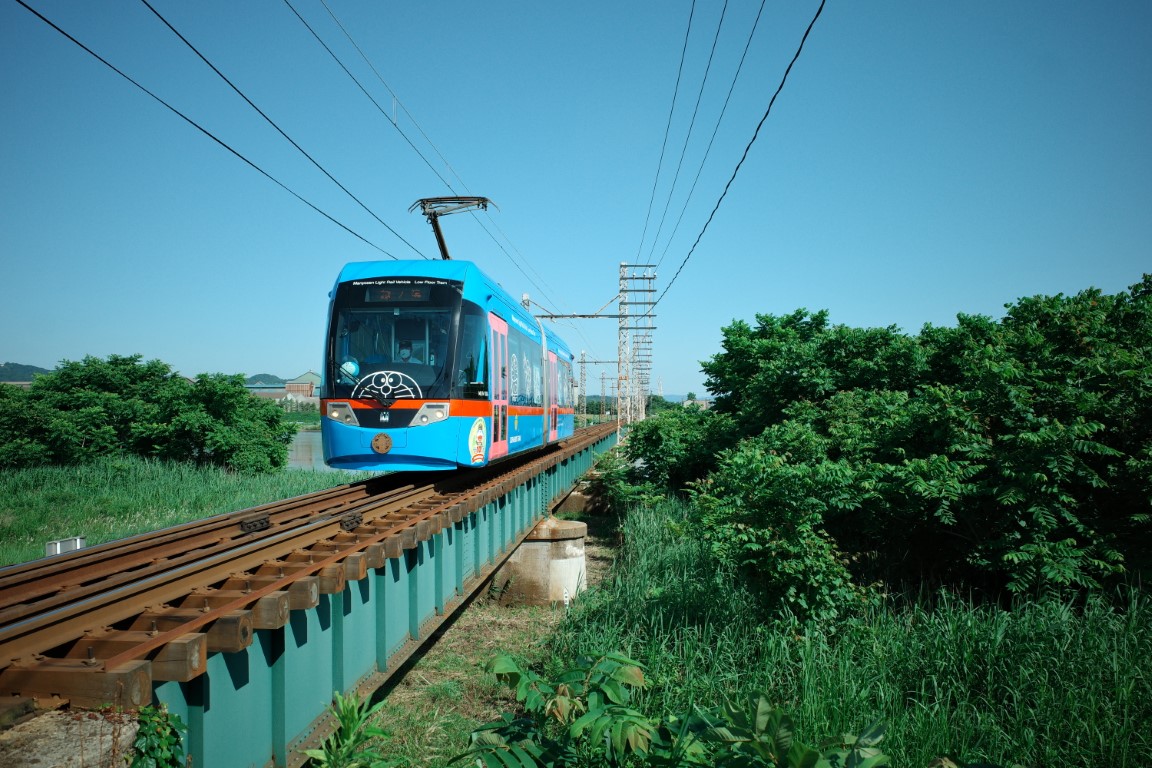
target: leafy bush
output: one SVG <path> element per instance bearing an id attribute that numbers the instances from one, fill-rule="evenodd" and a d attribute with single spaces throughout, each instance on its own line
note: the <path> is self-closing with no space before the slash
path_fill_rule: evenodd
<path id="1" fill-rule="evenodd" d="M 702 486 L 700 523 L 724 557 L 761 555 L 765 565 L 794 546 L 827 563 L 840 548 L 878 575 L 895 581 L 927 579 L 1021 592 L 1076 590 L 1100 585 L 1130 568 L 1146 568 L 1152 528 L 1152 275 L 1126 292 L 1108 296 L 1093 288 L 1073 296 L 1030 297 L 1010 306 L 1004 320 L 961 315 L 955 328 L 925 327 L 917 337 L 886 329 L 858 329 L 828 325 L 826 313 L 758 316 L 755 328 L 739 320 L 723 330 L 723 351 L 703 366 L 718 409 L 751 445 L 733 449 L 710 485 Z"/>
<path id="2" fill-rule="evenodd" d="M 765 622 L 746 595 L 746 587 L 716 562 L 700 538 L 683 531 L 689 504 L 673 498 L 655 508 L 635 508 L 622 520 L 622 541 L 611 576 L 576 602 L 549 643 L 543 676 L 554 681 L 580 656 L 594 657 L 608 646 L 643 664 L 646 687 L 632 690 L 631 707 L 645 713 L 682 713 L 743 702 L 748 691 L 758 692 L 796 719 L 796 737 L 812 744 L 828 733 L 867 733 L 869 723 L 879 719 L 887 725 L 885 745 L 894 765 L 944 767 L 940 755 L 953 755 L 953 765 L 1152 765 L 1152 636 L 1152 600 L 1135 588 L 1063 601 L 1018 598 L 1010 607 L 927 589 L 912 601 L 894 595 L 868 605 L 860 615 L 838 622 L 833 633 L 820 623 Z"/>
<path id="3" fill-rule="evenodd" d="M 722 352 L 702 365 L 708 389 L 716 396 L 714 410 L 734 416 L 742 435 L 755 435 L 784 418 L 787 407 L 796 402 L 819 402 L 838 392 L 857 388 L 903 390 L 914 388 L 924 373 L 925 357 L 916 340 L 899 333 L 895 327 L 866 329 L 829 325 L 827 310 L 812 314 L 802 309 L 786 316 L 756 315 L 756 328 L 738 320 L 722 330 Z"/>
<path id="4" fill-rule="evenodd" d="M 720 468 L 696 488 L 694 495 L 694 523 L 721 563 L 740 568 L 772 612 L 789 612 L 803 621 L 814 620 L 827 624 L 864 606 L 866 593 L 854 584 L 845 559 L 822 525 L 828 512 L 856 507 L 859 501 L 845 489 L 852 489 L 850 468 L 839 462 L 804 463 L 767 447 L 780 443 L 767 439 L 753 439 L 722 455 Z"/>
<path id="5" fill-rule="evenodd" d="M 590 479 L 594 489 L 593 493 L 596 497 L 604 500 L 608 508 L 618 515 L 622 514 L 633 505 L 652 503 L 661 498 L 661 491 L 651 483 L 639 482 L 620 449 L 614 449 L 603 454 L 597 459 Z"/>
<path id="6" fill-rule="evenodd" d="M 691 406 L 659 410 L 657 414 L 633 425 L 629 432 L 627 444 L 627 456 L 635 466 L 635 474 L 642 480 L 664 490 L 680 493 L 691 482 L 702 478 L 716 466 L 718 452 L 730 444 L 735 430 L 733 420 L 728 416 Z"/>
<path id="7" fill-rule="evenodd" d="M 841 766 L 872 768 L 890 763 L 875 745 L 882 739 L 883 729 L 877 725 L 861 736 L 845 736 L 831 741 L 821 752 L 796 740 L 791 718 L 760 694 L 707 710 L 694 708 L 689 712 L 656 720 L 631 706 L 631 690 L 647 685 L 641 665 L 616 652 L 576 659 L 575 664 L 550 681 L 506 656 L 499 656 L 486 667 L 514 690 L 526 714 L 517 717 L 510 714 L 473 732 L 471 749 L 453 760 L 467 760 L 488 768 L 591 765 L 712 766 L 719 768 L 837 768 Z"/>
<path id="8" fill-rule="evenodd" d="M 296 428 L 284 421 L 281 410 L 273 404 L 255 399 L 244 389 L 242 377 L 205 373 L 192 382 L 173 372 L 169 365 L 156 360 L 141 363 L 140 356 L 112 356 L 105 360 L 89 357 L 79 362 L 63 361 L 56 371 L 36 378 L 27 391 L 0 384 L 0 468 L 85 464 L 103 456 L 133 454 L 151 458 L 216 465 L 243 472 L 270 472 L 287 464 L 287 446 Z"/>

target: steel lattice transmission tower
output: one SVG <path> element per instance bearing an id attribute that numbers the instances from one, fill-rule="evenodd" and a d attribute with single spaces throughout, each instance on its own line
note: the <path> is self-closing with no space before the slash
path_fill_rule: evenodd
<path id="1" fill-rule="evenodd" d="M 617 318 L 619 322 L 618 355 L 615 361 L 589 361 L 581 352 L 578 403 L 581 413 L 586 409 L 586 365 L 616 363 L 618 370 L 615 392 L 616 408 L 619 424 L 629 424 L 645 416 L 651 378 L 653 332 L 656 328 L 653 315 L 656 273 L 652 264 L 630 264 L 621 262 L 619 275 L 620 287 L 618 295 L 596 313 L 588 314 L 560 314 L 548 312 L 537 314 L 537 318 L 600 319 Z M 604 309 L 617 299 L 620 307 L 618 315 L 602 315 Z M 532 303 L 525 294 L 525 307 Z M 603 403 L 603 380 L 601 386 Z"/>
<path id="2" fill-rule="evenodd" d="M 620 418 L 624 425 L 645 418 L 651 376 L 653 332 L 656 328 L 654 324 L 655 264 L 630 264 L 622 262 L 620 266 L 618 353 L 618 391 Z"/>

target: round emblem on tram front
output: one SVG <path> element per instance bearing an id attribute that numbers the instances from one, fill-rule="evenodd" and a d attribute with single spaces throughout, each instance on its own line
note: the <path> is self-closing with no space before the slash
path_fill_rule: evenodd
<path id="1" fill-rule="evenodd" d="M 386 433 L 380 432 L 371 440 L 371 446 L 372 450 L 379 454 L 385 454 L 389 452 L 393 445 L 392 438 Z"/>

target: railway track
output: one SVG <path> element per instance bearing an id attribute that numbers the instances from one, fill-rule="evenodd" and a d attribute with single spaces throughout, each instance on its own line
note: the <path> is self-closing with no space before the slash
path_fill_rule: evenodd
<path id="1" fill-rule="evenodd" d="M 526 458 L 459 473 L 407 473 L 376 477 L 332 489 L 219 516 L 58 556 L 0 569 L 0 694 L 36 698 L 41 706 L 99 707 L 112 701 L 131 708 L 150 702 L 153 681 L 187 681 L 205 672 L 208 652 L 239 652 L 251 644 L 254 630 L 285 627 L 293 611 L 316 607 L 322 594 L 343 593 L 347 582 L 363 580 L 367 574 L 533 476 L 600 439 L 612 429 L 602 426 L 581 430 L 570 440 Z"/>

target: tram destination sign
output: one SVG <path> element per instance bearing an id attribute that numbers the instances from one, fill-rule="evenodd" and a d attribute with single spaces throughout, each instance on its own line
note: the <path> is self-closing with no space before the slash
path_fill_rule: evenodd
<path id="1" fill-rule="evenodd" d="M 359 281 L 354 281 L 353 285 L 357 287 L 365 287 L 364 303 L 386 303 L 424 302 L 430 300 L 434 288 L 444 286 L 452 286 L 451 281 L 432 278 L 395 278 Z"/>

